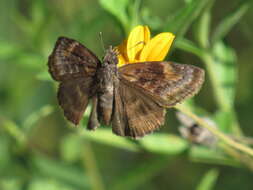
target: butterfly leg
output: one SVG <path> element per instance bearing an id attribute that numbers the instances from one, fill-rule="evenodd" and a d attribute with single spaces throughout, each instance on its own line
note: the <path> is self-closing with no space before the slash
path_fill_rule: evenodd
<path id="1" fill-rule="evenodd" d="M 98 99 L 96 95 L 94 98 L 93 96 L 92 105 L 92 110 L 90 114 L 87 128 L 89 130 L 95 130 L 99 125 L 100 127 L 100 124 L 98 120 L 97 108 L 98 104 Z"/>

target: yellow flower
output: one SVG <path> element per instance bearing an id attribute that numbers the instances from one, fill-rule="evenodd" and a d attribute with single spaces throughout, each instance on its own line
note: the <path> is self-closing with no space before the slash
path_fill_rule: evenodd
<path id="1" fill-rule="evenodd" d="M 123 65 L 132 63 L 150 61 L 161 61 L 164 59 L 168 52 L 170 48 L 175 37 L 174 34 L 167 32 L 161 33 L 152 38 L 150 38 L 150 31 L 148 27 L 139 25 L 134 28 L 130 33 L 127 39 L 123 41 L 124 42 L 115 49 L 118 51 L 118 61 L 119 59 L 118 67 L 123 66 Z"/>

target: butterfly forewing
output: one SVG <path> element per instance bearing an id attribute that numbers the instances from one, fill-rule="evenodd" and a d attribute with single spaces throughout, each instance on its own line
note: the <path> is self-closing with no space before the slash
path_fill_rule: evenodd
<path id="1" fill-rule="evenodd" d="M 201 87 L 204 80 L 204 71 L 197 67 L 189 65 L 179 64 L 171 62 L 144 62 L 142 63 L 129 64 L 119 68 L 120 77 L 124 82 L 133 87 L 143 92 L 153 100 L 163 107 L 170 107 L 180 102 L 186 98 L 190 97 L 197 93 Z"/>
<path id="2" fill-rule="evenodd" d="M 52 53 L 49 57 L 48 65 L 49 67 L 49 71 L 52 77 L 56 80 L 60 81 L 72 78 L 94 76 L 96 72 L 97 66 L 100 62 L 98 58 L 87 48 L 80 43 L 74 40 L 64 37 L 59 37 L 55 45 L 54 49 Z"/>
<path id="3" fill-rule="evenodd" d="M 58 93 L 58 101 L 64 112 L 65 117 L 73 123 L 77 125 L 80 121 L 85 110 L 88 104 L 90 98 L 95 92 L 96 85 L 94 85 L 94 78 L 97 68 L 97 67 L 100 62 L 96 56 L 88 49 L 77 41 L 64 37 L 60 37 L 57 41 L 54 49 L 48 60 L 49 71 L 53 79 L 54 79 L 60 82 Z"/>

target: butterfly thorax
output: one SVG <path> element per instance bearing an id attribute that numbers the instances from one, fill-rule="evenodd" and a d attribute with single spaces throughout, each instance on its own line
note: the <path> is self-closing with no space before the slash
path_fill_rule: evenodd
<path id="1" fill-rule="evenodd" d="M 98 89 L 97 93 L 98 97 L 98 110 L 101 114 L 99 120 L 103 123 L 107 125 L 109 125 L 111 120 L 112 114 L 113 105 L 114 89 L 114 82 L 117 77 L 117 65 L 118 61 L 117 56 L 112 47 L 110 46 L 105 55 L 103 59 L 103 62 L 98 70 L 97 74 L 98 82 Z"/>

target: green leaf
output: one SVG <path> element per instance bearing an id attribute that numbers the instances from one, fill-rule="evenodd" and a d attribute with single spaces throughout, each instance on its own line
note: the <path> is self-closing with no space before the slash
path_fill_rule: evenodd
<path id="1" fill-rule="evenodd" d="M 171 18 L 167 19 L 169 20 L 164 24 L 164 28 L 163 31 L 168 31 L 173 33 L 176 34 L 177 37 L 181 37 L 185 34 L 189 27 L 192 23 L 201 13 L 209 4 L 209 3 L 213 1 L 214 0 L 193 0 L 195 1 L 191 1 L 184 6 L 186 7 L 184 7 L 177 12 L 178 13 Z"/>
<path id="2" fill-rule="evenodd" d="M 242 134 L 242 132 L 240 128 L 239 123 L 238 123 L 236 114 L 234 110 L 225 111 L 221 110 L 218 110 L 214 115 L 214 119 L 221 130 L 225 132 L 225 133 L 229 133 L 234 135 L 237 136 L 241 136 Z"/>
<path id="3" fill-rule="evenodd" d="M 43 106 L 39 109 L 40 110 L 35 111 L 28 116 L 24 121 L 22 125 L 26 131 L 29 131 L 34 124 L 40 119 L 47 116 L 52 113 L 54 109 L 53 108 L 53 107 L 49 105 L 45 105 Z"/>
<path id="4" fill-rule="evenodd" d="M 227 110 L 227 111 L 231 109 L 233 107 L 235 95 L 235 87 L 237 79 L 237 67 L 235 63 L 236 61 L 236 57 L 235 53 L 233 49 L 225 45 L 223 42 L 219 41 L 219 42 L 215 43 L 213 49 L 213 50 L 214 61 L 213 64 L 209 66 L 212 67 L 212 70 L 215 71 L 215 75 L 217 83 L 217 90 L 222 96 L 222 103 Z"/>
<path id="5" fill-rule="evenodd" d="M 45 65 L 45 60 L 43 56 L 38 55 L 30 53 L 28 53 L 28 54 L 24 52 L 18 56 L 16 60 L 17 64 L 18 64 L 28 69 L 39 70 L 43 69 L 43 68 Z"/>
<path id="6" fill-rule="evenodd" d="M 179 38 L 175 43 L 175 47 L 177 48 L 185 51 L 196 55 L 196 56 L 200 57 L 204 55 L 204 51 L 191 41 L 184 38 Z"/>
<path id="7" fill-rule="evenodd" d="M 197 28 L 198 28 L 195 33 L 196 33 L 195 36 L 197 37 L 195 37 L 198 41 L 199 44 L 202 48 L 207 49 L 209 46 L 209 38 L 210 26 L 211 16 L 210 9 L 207 10 L 207 11 L 203 13 L 198 23 Z"/>
<path id="8" fill-rule="evenodd" d="M 48 81 L 52 82 L 53 80 L 50 75 L 48 71 L 43 71 L 41 72 L 35 77 L 39 80 L 44 81 Z"/>
<path id="9" fill-rule="evenodd" d="M 4 171 L 8 165 L 11 161 L 12 160 L 11 157 L 10 148 L 9 144 L 10 144 L 8 141 L 7 137 L 3 135 L 1 135 L 0 138 L 0 172 Z"/>
<path id="10" fill-rule="evenodd" d="M 15 139 L 16 141 L 22 145 L 24 145 L 27 139 L 26 140 L 26 136 L 20 128 L 14 121 L 3 118 L 0 118 L 1 123 L 0 123 L 1 125 L 9 135 Z"/>
<path id="11" fill-rule="evenodd" d="M 218 178 L 219 172 L 217 169 L 212 169 L 210 170 L 204 175 L 196 189 L 197 190 L 211 190 L 213 189 L 216 182 Z"/>
<path id="12" fill-rule="evenodd" d="M 70 186 L 63 183 L 61 183 L 58 181 L 54 179 L 40 178 L 42 177 L 38 178 L 39 177 L 32 179 L 30 184 L 29 185 L 28 190 L 73 190 L 73 187 Z"/>
<path id="13" fill-rule="evenodd" d="M 115 147 L 126 149 L 132 151 L 137 151 L 141 148 L 135 142 L 135 141 L 139 143 L 143 148 L 150 152 L 160 153 L 165 154 L 178 154 L 183 152 L 188 147 L 188 143 L 183 139 L 173 135 L 157 134 L 153 134 L 149 135 L 137 140 L 133 141 L 125 137 L 115 136 L 117 135 L 113 134 L 111 130 L 106 129 L 102 129 L 100 128 L 95 132 L 84 130 L 83 129 L 79 131 L 79 134 L 83 136 L 87 139 L 96 142 L 109 145 Z"/>
<path id="14" fill-rule="evenodd" d="M 22 179 L 20 179 L 16 177 L 1 177 L 0 182 L 0 188 L 4 190 L 18 190 L 22 189 L 23 183 Z"/>
<path id="15" fill-rule="evenodd" d="M 235 90 L 237 79 L 238 71 L 236 61 L 236 56 L 235 51 L 231 48 L 225 45 L 222 41 L 217 41 L 213 46 L 212 53 L 206 52 L 202 58 L 206 65 L 207 70 L 212 83 L 213 90 L 217 104 L 220 110 L 220 111 L 228 113 L 233 120 L 230 122 L 234 125 L 223 127 L 225 130 L 231 132 L 236 135 L 241 135 L 242 133 L 239 126 L 234 109 Z"/>
<path id="16" fill-rule="evenodd" d="M 141 10 L 141 13 L 140 13 L 142 16 L 143 23 L 144 23 L 149 26 L 152 30 L 156 31 L 160 29 L 163 25 L 163 22 L 161 18 L 157 16 L 152 14 L 153 13 L 152 10 L 147 7 L 143 7 Z"/>
<path id="17" fill-rule="evenodd" d="M 139 24 L 140 24 L 140 12 L 141 0 L 137 0 L 133 1 L 133 3 L 129 3 L 129 29 L 130 29 Z"/>
<path id="18" fill-rule="evenodd" d="M 188 147 L 188 143 L 183 139 L 174 135 L 161 134 L 155 133 L 157 134 L 153 134 L 146 136 L 139 140 L 139 142 L 147 151 L 156 153 L 169 154 L 176 155 L 174 154 L 179 154 L 186 150 Z"/>
<path id="19" fill-rule="evenodd" d="M 221 152 L 217 149 L 213 148 L 214 149 L 210 149 L 210 147 L 198 146 L 192 146 L 189 153 L 190 159 L 195 162 L 210 164 L 217 164 L 231 166 L 235 167 L 239 167 L 240 165 L 240 163 L 234 160 L 227 157 Z"/>
<path id="20" fill-rule="evenodd" d="M 132 151 L 138 151 L 139 149 L 138 145 L 129 139 L 128 139 L 125 137 L 116 136 L 116 135 L 112 133 L 112 131 L 108 129 L 104 129 L 100 128 L 101 129 L 96 130 L 96 132 L 85 130 L 83 129 L 79 130 L 79 134 L 86 138 L 87 139 L 96 142 L 108 145 L 115 147 L 121 148 Z"/>
<path id="21" fill-rule="evenodd" d="M 30 12 L 32 20 L 33 25 L 36 26 L 40 26 L 45 20 L 45 18 L 47 14 L 46 15 L 45 3 L 43 1 L 39 0 L 35 1 L 35 2 L 31 4 L 31 8 Z"/>
<path id="22" fill-rule="evenodd" d="M 33 2 L 27 11 L 27 14 L 29 14 L 29 19 L 22 14 L 18 11 L 14 12 L 14 14 L 13 18 L 15 22 L 15 23 L 18 27 L 26 36 L 26 37 L 30 38 L 31 42 L 33 40 L 35 36 L 40 36 L 41 38 L 41 32 L 45 30 L 44 24 L 48 23 L 48 15 L 49 15 L 46 8 L 45 9 L 45 4 L 43 1 L 39 0 L 34 2 Z"/>
<path id="23" fill-rule="evenodd" d="M 83 170 L 80 169 L 59 161 L 60 160 L 52 160 L 41 155 L 37 156 L 33 156 L 33 163 L 36 168 L 37 172 L 49 177 L 60 180 L 68 184 L 84 189 L 88 188 L 89 184 L 87 179 L 88 179 Z"/>
<path id="24" fill-rule="evenodd" d="M 26 35 L 29 36 L 34 36 L 31 34 L 35 33 L 33 31 L 33 26 L 31 21 L 29 20 L 22 14 L 17 10 L 16 9 L 13 15 L 13 18 L 14 22 L 18 28 L 19 29 Z"/>
<path id="25" fill-rule="evenodd" d="M 231 132 L 231 127 L 233 123 L 234 119 L 233 116 L 234 116 L 232 112 L 231 111 L 227 112 L 219 110 L 215 113 L 214 118 L 217 124 L 221 130 L 227 133 Z"/>
<path id="26" fill-rule="evenodd" d="M 252 1 L 250 0 L 242 0 L 238 6 L 236 6 L 235 10 L 229 11 L 229 15 L 225 16 L 225 17 L 219 24 L 215 29 L 215 30 L 212 37 L 212 42 L 215 43 L 218 41 L 222 40 L 227 34 L 238 22 L 248 10 L 251 5 Z"/>
<path id="27" fill-rule="evenodd" d="M 111 187 L 112 190 L 119 190 L 140 189 L 141 185 L 148 181 L 160 171 L 164 168 L 164 165 L 167 165 L 168 161 L 168 157 L 162 156 L 161 156 L 154 158 L 145 160 L 144 162 L 139 163 L 128 170 L 122 173 L 122 175 L 115 180 L 115 184 L 112 184 Z"/>
<path id="28" fill-rule="evenodd" d="M 82 138 L 81 140 L 80 136 L 75 135 L 71 134 L 73 135 L 68 135 L 64 137 L 61 141 L 60 152 L 61 150 L 61 156 L 63 159 L 64 160 L 68 162 L 72 162 L 77 161 L 80 157 L 81 154 L 83 150 L 77 147 L 82 147 L 83 145 Z"/>
<path id="29" fill-rule="evenodd" d="M 110 13 L 115 16 L 122 25 L 125 31 L 125 32 L 129 31 L 130 21 L 129 17 L 127 13 L 127 9 L 130 1 L 128 0 L 99 0 L 101 6 Z"/>
<path id="30" fill-rule="evenodd" d="M 7 59 L 12 58 L 18 54 L 21 50 L 20 49 L 16 44 L 5 41 L 0 41 L 0 59 Z"/>

